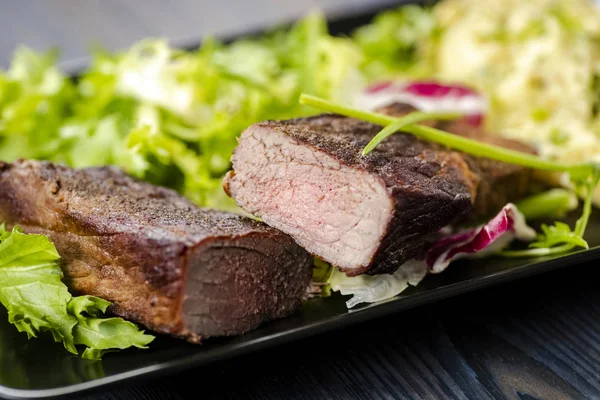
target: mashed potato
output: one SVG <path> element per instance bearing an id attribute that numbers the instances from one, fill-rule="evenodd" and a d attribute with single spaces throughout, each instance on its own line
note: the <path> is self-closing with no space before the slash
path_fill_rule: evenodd
<path id="1" fill-rule="evenodd" d="M 486 94 L 490 106 L 486 123 L 489 128 L 505 136 L 522 140 L 537 146 L 541 155 L 569 163 L 579 163 L 583 161 L 600 161 L 600 118 L 598 114 L 600 101 L 600 11 L 594 2 L 583 0 L 445 0 L 434 9 L 434 15 L 440 31 L 427 45 L 434 75 L 443 81 L 467 83 Z M 600 205 L 600 189 L 595 198 L 596 205 Z"/>

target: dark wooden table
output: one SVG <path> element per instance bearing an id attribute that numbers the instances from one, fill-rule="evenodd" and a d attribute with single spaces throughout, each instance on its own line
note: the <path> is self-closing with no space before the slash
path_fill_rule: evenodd
<path id="1" fill-rule="evenodd" d="M 488 399 L 565 399 L 600 398 L 600 286 L 596 277 L 597 264 L 585 264 L 458 297 L 338 331 L 205 367 L 186 371 L 174 376 L 87 394 L 81 400 L 144 399 L 242 399 Z M 168 2 L 163 0 L 95 1 L 56 0 L 36 2 L 30 1 L 6 2 L 0 6 L 0 26 L 4 27 L 0 40 L 0 67 L 5 67 L 16 44 L 25 43 L 39 49 L 57 45 L 63 49 L 62 58 L 65 66 L 85 55 L 88 43 L 99 42 L 111 49 L 122 48 L 145 36 L 165 36 L 181 42 L 209 33 L 226 34 L 240 32 L 301 15 L 311 8 L 320 7 L 334 13 L 370 5 L 365 0 L 237 0 Z"/>

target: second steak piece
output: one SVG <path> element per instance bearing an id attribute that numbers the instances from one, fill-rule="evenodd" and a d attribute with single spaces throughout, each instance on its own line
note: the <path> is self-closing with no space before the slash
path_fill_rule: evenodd
<path id="1" fill-rule="evenodd" d="M 289 234 L 307 250 L 339 268 L 350 276 L 393 272 L 403 263 L 420 255 L 428 239 L 442 228 L 469 215 L 499 211 L 492 208 L 503 206 L 506 199 L 517 199 L 525 193 L 530 171 L 522 168 L 475 158 L 416 138 L 408 134 L 396 134 L 386 140 L 367 156 L 361 156 L 361 151 L 382 127 L 338 115 L 325 114 L 319 116 L 282 121 L 267 121 L 253 125 L 242 134 L 232 158 L 233 168 L 224 180 L 225 190 L 248 212 L 261 217 L 264 222 Z M 396 107 L 385 112 L 396 115 L 401 113 Z"/>
<path id="2" fill-rule="evenodd" d="M 49 236 L 61 256 L 66 285 L 76 294 L 94 295 L 112 302 L 111 312 L 141 324 L 157 332 L 184 338 L 191 342 L 214 336 L 230 336 L 245 333 L 268 321 L 289 315 L 299 307 L 310 284 L 312 269 L 312 257 L 288 236 L 262 223 L 234 214 L 199 208 L 173 191 L 142 182 L 113 167 L 74 169 L 39 161 L 18 161 L 12 164 L 0 163 L 0 220 L 11 226 L 18 225 L 27 233 L 41 233 Z"/>

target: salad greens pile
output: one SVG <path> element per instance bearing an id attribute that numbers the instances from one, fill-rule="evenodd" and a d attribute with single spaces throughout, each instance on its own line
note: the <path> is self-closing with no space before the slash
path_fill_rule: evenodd
<path id="1" fill-rule="evenodd" d="M 111 164 L 120 166 L 132 175 L 154 183 L 172 187 L 200 205 L 222 208 L 234 207 L 221 190 L 221 179 L 230 166 L 229 159 L 242 130 L 257 121 L 304 115 L 309 111 L 297 103 L 300 92 L 306 92 L 336 100 L 347 99 L 353 90 L 360 90 L 366 81 L 366 70 L 374 69 L 369 38 L 363 33 L 356 38 L 330 36 L 322 14 L 312 13 L 289 29 L 276 29 L 259 38 L 244 38 L 227 45 L 208 37 L 197 51 L 178 50 L 159 38 L 143 40 L 125 51 L 113 54 L 102 50 L 94 51 L 91 65 L 74 81 L 58 70 L 56 52 L 37 53 L 27 48 L 18 49 L 8 70 L 0 73 L 0 160 L 11 161 L 19 157 L 51 160 L 77 167 Z M 398 38 L 385 45 L 392 53 Z"/>
<path id="2" fill-rule="evenodd" d="M 50 332 L 56 342 L 62 342 L 67 351 L 78 355 L 77 345 L 84 347 L 82 358 L 95 360 L 100 359 L 105 352 L 132 347 L 145 348 L 154 340 L 154 336 L 146 334 L 134 324 L 117 317 L 104 318 L 103 315 L 110 303 L 94 296 L 83 296 L 73 297 L 62 280 L 63 274 L 58 262 L 60 257 L 51 241 L 45 235 L 25 234 L 18 228 L 8 231 L 0 224 L 0 302 L 8 311 L 9 322 L 15 325 L 20 332 L 26 332 L 29 338 L 36 337 L 41 332 Z"/>

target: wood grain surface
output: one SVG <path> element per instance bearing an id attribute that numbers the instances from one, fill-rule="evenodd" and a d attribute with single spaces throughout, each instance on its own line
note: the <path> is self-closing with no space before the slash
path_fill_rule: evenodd
<path id="1" fill-rule="evenodd" d="M 183 372 L 173 376 L 86 394 L 80 400 L 145 399 L 515 399 L 600 399 L 600 286 L 596 270 L 600 265 L 591 263 L 534 277 L 463 296 L 266 351 Z M 100 43 L 110 49 L 121 49 L 146 36 L 163 36 L 183 43 L 211 32 L 218 35 L 243 32 L 298 16 L 312 8 L 322 8 L 334 14 L 390 1 L 342 0 L 221 0 L 217 1 L 115 0 L 92 1 L 88 0 L 5 1 L 0 4 L 0 26 L 4 27 L 0 40 L 0 67 L 7 66 L 12 52 L 19 43 L 39 49 L 60 45 L 64 65 L 86 55 L 90 43 Z"/>

